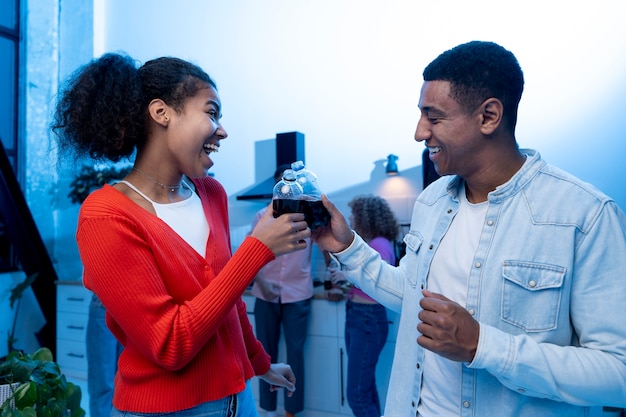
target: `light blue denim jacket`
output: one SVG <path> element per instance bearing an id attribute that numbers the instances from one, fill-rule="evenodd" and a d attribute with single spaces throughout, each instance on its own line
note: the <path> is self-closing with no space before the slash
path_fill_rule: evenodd
<path id="1" fill-rule="evenodd" d="M 489 206 L 469 277 L 466 308 L 480 324 L 479 344 L 474 360 L 462 367 L 462 397 L 458 405 L 458 416 L 499 417 L 600 416 L 602 406 L 626 407 L 626 217 L 613 201 L 593 187 L 544 162 L 537 151 L 522 149 L 527 158 L 522 168 L 507 182 L 488 195 Z M 442 177 L 420 194 L 414 206 L 410 231 L 404 238 L 407 252 L 397 269 L 379 260 L 379 255 L 357 236 L 349 248 L 335 255 L 348 278 L 388 308 L 401 312 L 393 365 L 385 409 L 385 417 L 415 416 L 420 393 L 424 350 L 416 343 L 421 288 L 427 288 L 429 268 L 434 254 L 459 208 L 458 191 L 464 184 L 460 177 Z"/>

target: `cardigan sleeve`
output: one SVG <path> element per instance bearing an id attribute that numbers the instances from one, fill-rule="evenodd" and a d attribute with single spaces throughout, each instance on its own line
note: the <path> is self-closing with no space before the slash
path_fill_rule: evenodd
<path id="1" fill-rule="evenodd" d="M 245 343 L 249 358 L 256 376 L 263 375 L 269 370 L 271 363 L 271 358 L 266 352 L 261 343 L 255 336 L 250 322 L 249 321 L 245 303 L 241 299 L 238 305 L 239 316 L 242 328 Z"/>

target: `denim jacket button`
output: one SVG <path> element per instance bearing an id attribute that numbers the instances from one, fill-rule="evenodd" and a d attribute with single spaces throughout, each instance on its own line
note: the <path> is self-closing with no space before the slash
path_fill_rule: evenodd
<path id="1" fill-rule="evenodd" d="M 463 403 L 463 407 L 465 408 L 469 408 L 470 406 L 470 402 L 468 401 L 464 401 Z"/>

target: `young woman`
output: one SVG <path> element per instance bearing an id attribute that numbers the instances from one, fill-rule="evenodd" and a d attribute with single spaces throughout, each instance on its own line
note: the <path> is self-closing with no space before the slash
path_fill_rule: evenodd
<path id="1" fill-rule="evenodd" d="M 286 214 L 274 220 L 270 209 L 235 254 L 231 255 L 226 194 L 220 183 L 207 175 L 213 163 L 211 158 L 227 135 L 220 123 L 221 105 L 215 82 L 200 68 L 184 60 L 168 57 L 151 60 L 138 68 L 134 60 L 122 54 L 107 54 L 76 70 L 61 93 L 52 127 L 59 140 L 60 147 L 99 160 L 117 161 L 135 155 L 134 169 L 120 182 L 93 192 L 82 205 L 78 221 L 77 240 L 84 269 L 84 285 L 99 297 L 106 309 L 108 327 L 124 346 L 115 380 L 112 416 L 163 414 L 180 415 L 255 416 L 256 409 L 248 381 L 257 374 L 274 388 L 284 387 L 293 392 L 295 379 L 289 365 L 273 364 L 253 333 L 241 295 L 263 265 L 280 255 L 305 248 L 310 233 L 302 214 Z"/>
<path id="2" fill-rule="evenodd" d="M 378 303 L 358 288 L 353 286 L 346 293 L 346 309 L 345 340 L 348 358 L 347 389 L 348 403 L 356 417 L 378 417 L 382 415 L 375 375 L 378 358 L 386 342 L 388 331 L 388 321 L 385 307 Z M 385 199 L 370 194 L 353 197 L 348 204 L 351 209 L 350 226 L 357 233 L 374 249 L 378 252 L 383 260 L 392 265 L 396 263 L 393 241 L 398 237 L 399 225 L 394 214 Z M 345 279 L 339 269 L 330 267 L 329 271 L 331 280 L 336 283 Z"/>

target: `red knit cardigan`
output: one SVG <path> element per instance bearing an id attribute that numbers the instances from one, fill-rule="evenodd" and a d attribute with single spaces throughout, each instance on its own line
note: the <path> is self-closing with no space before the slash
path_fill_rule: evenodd
<path id="1" fill-rule="evenodd" d="M 84 285 L 100 298 L 107 311 L 107 325 L 124 347 L 119 362 L 115 383 L 113 405 L 123 411 L 149 413 L 178 411 L 242 391 L 248 378 L 266 373 L 270 366 L 270 358 L 254 335 L 241 296 L 261 267 L 274 258 L 273 253 L 257 239 L 248 236 L 234 255 L 231 254 L 226 192 L 216 180 L 209 177 L 194 181 L 210 228 L 205 259 L 164 222 L 136 204 L 116 189 L 108 185 L 90 195 L 82 205 L 78 221 L 77 240 L 84 271 Z"/>

